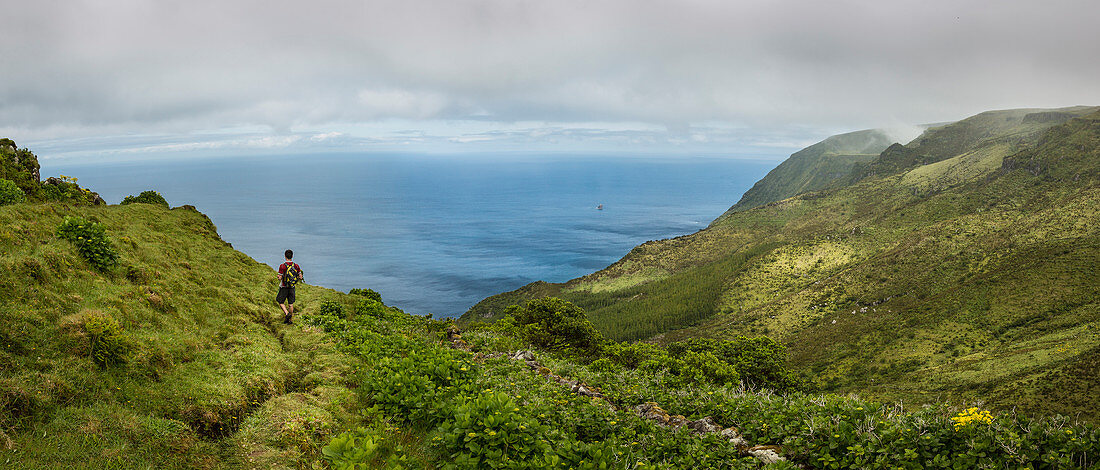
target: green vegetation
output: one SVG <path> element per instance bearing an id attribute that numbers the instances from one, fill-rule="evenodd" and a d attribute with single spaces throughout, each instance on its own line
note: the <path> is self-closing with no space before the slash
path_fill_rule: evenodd
<path id="1" fill-rule="evenodd" d="M 788 198 L 805 192 L 821 190 L 833 186 L 834 182 L 850 175 L 855 164 L 869 162 L 893 142 L 884 130 L 871 129 L 832 136 L 793 154 L 750 188 L 718 221 L 733 213 L 746 210 Z"/>
<path id="2" fill-rule="evenodd" d="M 168 207 L 168 203 L 160 193 L 154 190 L 142 191 L 138 196 L 128 195 L 120 202 L 120 205 L 126 205 L 136 203 L 153 204 Z"/>
<path id="3" fill-rule="evenodd" d="M 12 181 L 5 179 L 0 179 L 0 206 L 5 205 L 24 202 L 26 199 L 24 192 Z"/>
<path id="4" fill-rule="evenodd" d="M 994 411 L 1018 409 L 1038 414 L 1058 413 L 1093 420 L 1100 418 L 1096 374 L 1088 369 L 1100 345 L 1100 286 L 1087 274 L 1100 271 L 1100 126 L 1096 108 L 1069 108 L 1055 111 L 1021 110 L 992 112 L 931 129 L 908 146 L 893 146 L 867 165 L 854 167 L 850 184 L 804 194 L 750 210 L 728 213 L 696 234 L 640 245 L 608 269 L 561 284 L 538 283 L 484 300 L 463 316 L 463 323 L 501 318 L 502 306 L 553 294 L 584 308 L 601 334 L 614 340 L 644 340 L 666 345 L 687 339 L 766 335 L 787 344 L 791 364 L 816 390 L 856 393 L 876 399 L 912 403 L 982 400 Z"/>
<path id="5" fill-rule="evenodd" d="M 29 195 L 36 195 L 39 189 L 39 164 L 35 155 L 27 149 L 19 149 L 14 141 L 3 137 L 0 141 L 0 178 L 14 182 L 23 192 Z"/>
<path id="6" fill-rule="evenodd" d="M 80 217 L 72 217 L 66 216 L 57 229 L 57 236 L 74 244 L 81 255 L 90 265 L 101 271 L 106 271 L 117 264 L 118 254 L 107 237 L 103 225 L 98 223 L 92 222 Z"/>
<path id="7" fill-rule="evenodd" d="M 686 381 L 677 379 L 670 368 L 653 364 L 695 352 L 737 359 L 746 375 L 783 376 L 781 346 L 760 337 L 741 343 L 694 340 L 665 350 L 652 345 L 603 342 L 593 361 L 591 349 L 554 345 L 555 350 L 513 353 L 526 334 L 513 315 L 492 324 L 478 324 L 464 333 L 473 351 L 463 352 L 431 340 L 444 331 L 445 322 L 395 314 L 378 318 L 331 306 L 305 320 L 322 328 L 346 353 L 358 359 L 360 386 L 356 388 L 367 423 L 334 436 L 322 452 L 333 468 L 507 468 L 511 469 L 760 468 L 969 468 L 977 466 L 1044 468 L 1088 467 L 1097 463 L 1100 430 L 1061 419 L 1035 420 L 1012 413 L 994 413 L 974 407 L 962 409 L 941 405 L 908 411 L 899 406 L 830 395 L 754 391 L 739 382 Z M 543 299 L 523 308 L 545 308 L 548 325 L 572 321 L 576 308 L 554 299 Z M 773 445 L 788 460 L 767 466 L 747 455 L 745 442 Z M 662 422 L 716 423 L 734 428 L 733 434 L 694 433 L 687 428 L 661 424 Z M 637 410 L 645 403 L 658 403 L 666 410 L 648 416 Z M 601 392 L 603 398 L 579 393 L 577 383 Z M 563 387 L 557 374 L 573 378 Z"/>
<path id="8" fill-rule="evenodd" d="M 104 204 L 103 200 L 97 194 L 79 186 L 76 178 L 66 176 L 52 177 L 43 182 L 40 177 L 40 166 L 36 156 L 27 148 L 19 149 L 13 140 L 6 138 L 0 138 L 0 205 L 12 202 L 20 202 L 25 199 L 33 202 L 48 201 L 87 205 Z M 23 197 L 18 196 L 5 184 L 1 182 L 5 180 L 11 181 L 22 191 Z"/>
<path id="9" fill-rule="evenodd" d="M 353 394 L 347 387 L 351 362 L 319 333 L 275 321 L 273 270 L 228 247 L 205 216 L 189 208 L 168 209 L 157 205 L 91 206 L 69 203 L 21 203 L 0 207 L 0 268 L 7 274 L 0 279 L 0 365 L 0 452 L 7 468 L 146 468 L 299 467 L 320 458 L 320 449 L 335 432 L 358 422 Z M 354 297 L 311 286 L 299 286 L 300 307 L 311 313 L 325 300 L 354 304 Z M 117 262 L 104 264 L 103 251 L 85 249 L 109 238 Z"/>

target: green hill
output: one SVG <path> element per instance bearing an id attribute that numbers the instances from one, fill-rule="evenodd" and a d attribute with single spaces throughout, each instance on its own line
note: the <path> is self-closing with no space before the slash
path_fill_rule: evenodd
<path id="1" fill-rule="evenodd" d="M 1100 272 L 1099 204 L 1100 116 L 1092 107 L 1057 110 L 1023 110 L 991 112 L 928 130 L 908 146 L 893 145 L 868 164 L 855 167 L 849 184 L 726 215 L 700 233 L 643 244 L 606 269 L 562 284 L 539 283 L 484 300 L 463 316 L 464 321 L 498 318 L 504 306 L 536 296 L 556 295 L 584 307 L 599 330 L 614 339 L 668 342 L 695 337 L 727 338 L 739 334 L 767 334 L 789 346 L 792 365 L 825 391 L 857 391 L 866 396 L 924 402 L 945 399 L 984 399 L 999 409 L 1015 408 L 1100 419 L 1095 360 L 1100 349 L 1100 286 L 1092 273 Z"/>
<path id="2" fill-rule="evenodd" d="M 784 199 L 804 192 L 820 190 L 831 186 L 834 181 L 844 179 L 850 175 L 855 164 L 869 162 L 893 142 L 884 130 L 870 129 L 832 136 L 795 153 L 771 171 L 744 194 L 739 201 L 717 220 L 722 220 L 730 214 Z"/>

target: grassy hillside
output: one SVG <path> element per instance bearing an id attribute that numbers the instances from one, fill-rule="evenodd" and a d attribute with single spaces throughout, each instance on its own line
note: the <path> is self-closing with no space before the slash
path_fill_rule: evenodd
<path id="1" fill-rule="evenodd" d="M 1065 121 L 1089 109 L 1072 108 L 1064 110 L 992 112 L 928 131 L 908 146 L 892 146 L 870 164 L 853 170 L 853 183 L 725 216 L 697 234 L 641 245 L 608 269 L 562 284 L 541 284 L 487 299 L 463 316 L 466 321 L 498 317 L 503 305 L 520 302 L 532 295 L 558 295 L 585 307 L 599 331 L 620 340 L 648 339 L 663 343 L 699 336 L 721 338 L 741 334 L 767 334 L 789 345 L 792 364 L 824 390 L 855 391 L 879 398 L 930 401 L 941 399 L 985 399 L 1000 409 L 1016 408 L 1100 418 L 1094 362 L 1100 347 L 1100 286 L 1092 273 L 1100 272 L 1100 178 L 1100 113 Z"/>
<path id="2" fill-rule="evenodd" d="M 750 188 L 719 220 L 735 212 L 746 210 L 793 196 L 804 192 L 824 189 L 832 185 L 834 181 L 849 177 L 855 164 L 869 162 L 893 142 L 883 130 L 871 129 L 832 136 L 793 154 Z"/>
<path id="3" fill-rule="evenodd" d="M 17 468 L 146 468 L 295 467 L 314 458 L 329 434 L 350 422 L 346 376 L 351 362 L 319 333 L 281 324 L 274 303 L 274 270 L 236 251 L 220 239 L 208 218 L 189 207 L 172 209 L 150 204 L 119 206 L 75 206 L 58 203 L 25 203 L 0 207 L 0 267 L 6 274 L 0 281 L 0 420 L 0 458 Z M 119 255 L 118 264 L 102 272 L 88 263 L 69 241 L 59 239 L 55 232 L 67 215 L 101 223 Z M 305 311 L 315 310 L 321 299 L 340 299 L 347 295 L 305 285 L 298 293 Z M 106 361 L 95 360 L 108 347 Z"/>

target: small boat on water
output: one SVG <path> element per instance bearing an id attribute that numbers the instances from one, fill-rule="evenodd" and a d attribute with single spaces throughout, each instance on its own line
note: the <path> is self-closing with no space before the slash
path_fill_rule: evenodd
<path id="1" fill-rule="evenodd" d="M 598 204 L 596 208 L 598 210 L 603 210 L 603 204 Z"/>

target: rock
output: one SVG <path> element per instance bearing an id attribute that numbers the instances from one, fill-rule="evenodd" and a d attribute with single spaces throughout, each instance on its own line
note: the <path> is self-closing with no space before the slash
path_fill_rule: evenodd
<path id="1" fill-rule="evenodd" d="M 672 427 L 681 427 L 687 425 L 690 421 L 682 415 L 673 415 L 669 417 L 668 425 Z"/>
<path id="2" fill-rule="evenodd" d="M 740 433 L 736 428 L 730 427 L 731 428 L 726 428 L 719 431 L 719 435 L 724 438 L 731 439 L 736 437 L 740 437 Z"/>
<path id="3" fill-rule="evenodd" d="M 535 356 L 531 351 L 527 350 L 520 350 L 515 353 L 511 358 L 515 360 L 530 361 L 535 361 Z"/>
<path id="4" fill-rule="evenodd" d="M 711 417 L 706 417 L 694 421 L 690 421 L 686 424 L 689 429 L 698 434 L 703 434 L 714 433 L 723 429 L 716 424 Z"/>
<path id="5" fill-rule="evenodd" d="M 778 452 L 778 446 L 756 446 L 745 450 L 747 454 L 755 458 L 765 465 L 774 463 L 785 460 Z"/>
<path id="6" fill-rule="evenodd" d="M 469 352 L 470 348 L 466 342 L 462 339 L 461 334 L 457 326 L 452 325 L 448 327 L 445 333 L 445 339 L 453 349 L 458 349 Z"/>
<path id="7" fill-rule="evenodd" d="M 658 422 L 661 424 L 667 424 L 669 420 L 669 415 L 654 402 L 647 402 L 634 408 L 636 412 L 640 417 L 653 420 Z"/>

